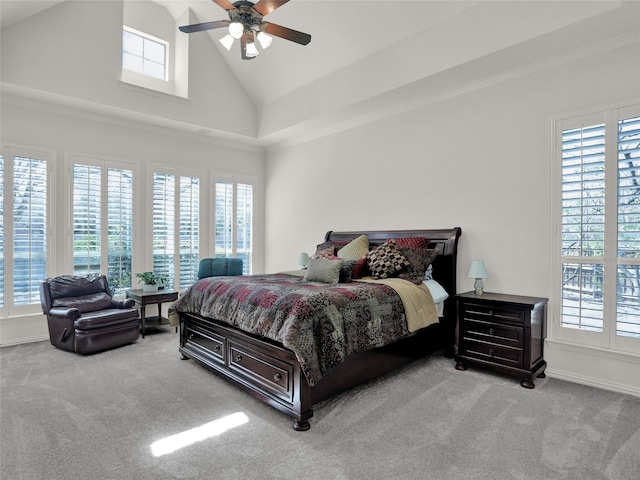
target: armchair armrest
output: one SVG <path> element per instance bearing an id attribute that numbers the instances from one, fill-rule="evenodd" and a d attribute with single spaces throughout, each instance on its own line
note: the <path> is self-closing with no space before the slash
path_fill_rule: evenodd
<path id="1" fill-rule="evenodd" d="M 111 306 L 112 308 L 123 309 L 133 308 L 135 305 L 135 301 L 132 299 L 126 299 L 118 300 L 112 299 L 111 302 Z"/>
<path id="2" fill-rule="evenodd" d="M 75 320 L 81 316 L 80 310 L 76 308 L 54 307 L 49 310 L 49 315 L 58 317 L 65 318 L 72 320 Z"/>

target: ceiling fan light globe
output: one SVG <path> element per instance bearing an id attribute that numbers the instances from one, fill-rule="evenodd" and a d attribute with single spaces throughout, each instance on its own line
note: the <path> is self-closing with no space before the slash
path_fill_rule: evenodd
<path id="1" fill-rule="evenodd" d="M 244 32 L 244 26 L 242 23 L 238 22 L 234 22 L 230 23 L 228 28 L 230 36 L 234 38 L 234 39 L 238 39 L 241 38 Z"/>
<path id="2" fill-rule="evenodd" d="M 259 31 L 257 35 L 257 39 L 260 43 L 261 47 L 264 49 L 268 48 L 271 44 L 273 40 L 273 37 L 262 31 Z"/>
<path id="3" fill-rule="evenodd" d="M 259 53 L 254 43 L 252 42 L 246 44 L 246 56 L 252 58 L 252 57 L 256 57 Z"/>
<path id="4" fill-rule="evenodd" d="M 219 40 L 222 45 L 223 45 L 229 52 L 234 42 L 234 38 L 229 34 L 227 34 Z"/>

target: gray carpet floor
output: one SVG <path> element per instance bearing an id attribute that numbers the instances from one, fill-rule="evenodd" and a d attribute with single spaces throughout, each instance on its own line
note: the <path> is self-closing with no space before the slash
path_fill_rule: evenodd
<path id="1" fill-rule="evenodd" d="M 125 347 L 86 357 L 54 349 L 47 341 L 0 348 L 0 476 L 1 480 L 34 479 L 411 479 L 615 479 L 636 480 L 640 479 L 640 398 L 547 378 L 537 380 L 535 390 L 522 389 L 516 379 L 477 370 L 455 371 L 452 360 L 436 355 L 416 362 L 392 374 L 316 405 L 309 432 L 295 432 L 289 418 L 261 403 L 194 362 L 179 360 L 177 333 L 167 328 Z M 195 439 L 175 451 L 156 456 L 153 443 L 166 438 L 185 438 L 185 432 L 196 433 Z M 243 419 L 243 423 L 220 433 L 216 421 L 229 416 Z"/>

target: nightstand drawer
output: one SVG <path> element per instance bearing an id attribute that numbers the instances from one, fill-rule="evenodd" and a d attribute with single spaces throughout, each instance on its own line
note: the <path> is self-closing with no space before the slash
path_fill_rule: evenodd
<path id="1" fill-rule="evenodd" d="M 469 357 L 473 357 L 490 362 L 515 367 L 522 367 L 523 361 L 523 350 L 519 348 L 512 348 L 492 343 L 485 342 L 469 338 L 464 338 L 465 355 Z"/>
<path id="2" fill-rule="evenodd" d="M 523 348 L 524 342 L 524 328 L 514 326 L 499 324 L 473 319 L 468 319 L 465 323 L 466 332 L 464 334 L 465 337 L 472 338 L 479 340 L 508 346 L 518 348 Z"/>
<path id="3" fill-rule="evenodd" d="M 494 320 L 498 322 L 507 322 L 520 324 L 524 324 L 525 320 L 525 311 L 521 308 L 512 308 L 501 305 L 493 304 L 488 305 L 482 304 L 478 304 L 469 302 L 464 304 L 464 319 L 477 319 L 490 321 Z"/>

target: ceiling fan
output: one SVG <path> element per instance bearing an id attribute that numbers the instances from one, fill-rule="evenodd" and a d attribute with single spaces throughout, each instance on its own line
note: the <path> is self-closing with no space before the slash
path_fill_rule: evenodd
<path id="1" fill-rule="evenodd" d="M 255 44 L 255 39 L 259 41 L 263 49 L 268 47 L 272 41 L 272 35 L 306 46 L 312 40 L 310 35 L 272 23 L 263 21 L 264 17 L 290 0 L 260 0 L 256 3 L 249 1 L 237 1 L 233 3 L 227 0 L 211 0 L 227 11 L 230 20 L 221 20 L 179 27 L 179 30 L 185 33 L 191 33 L 226 27 L 229 33 L 219 41 L 229 51 L 235 39 L 240 39 L 241 45 L 242 59 L 248 60 L 254 58 L 259 54 Z"/>

